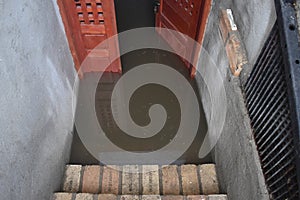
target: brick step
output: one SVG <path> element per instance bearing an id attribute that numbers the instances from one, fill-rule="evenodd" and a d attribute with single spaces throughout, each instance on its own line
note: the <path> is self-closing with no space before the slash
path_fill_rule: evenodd
<path id="1" fill-rule="evenodd" d="M 123 195 L 103 194 L 99 194 L 79 193 L 55 193 L 53 196 L 52 200 L 227 200 L 227 196 L 225 195 L 220 194 L 214 195 L 189 195 L 185 196 L 181 195 L 166 195 L 162 196 L 158 195 Z"/>
<path id="2" fill-rule="evenodd" d="M 92 165 L 88 166 L 74 165 L 67 165 L 64 180 L 62 191 L 72 193 L 112 194 L 119 195 L 201 195 L 218 194 L 219 190 L 217 178 L 214 164 L 206 164 L 202 165 L 183 165 L 179 166 L 175 165 L 162 166 L 154 165 L 141 165 L 107 166 Z"/>

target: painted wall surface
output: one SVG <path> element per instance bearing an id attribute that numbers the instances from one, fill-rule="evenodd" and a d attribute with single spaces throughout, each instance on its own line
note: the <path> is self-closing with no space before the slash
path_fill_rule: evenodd
<path id="1" fill-rule="evenodd" d="M 0 98 L 0 185 L 1 199 L 12 200 L 20 199 L 27 200 L 36 200 L 49 199 L 52 192 L 59 189 L 65 164 L 69 156 L 69 149 L 71 144 L 73 123 L 72 96 L 72 89 L 75 77 L 76 77 L 63 26 L 55 0 L 51 1 L 29 0 L 14 0 L 4 1 L 0 0 L 0 89 L 1 93 Z"/>
<path id="2" fill-rule="evenodd" d="M 206 33 L 203 44 L 204 49 L 208 52 L 217 67 L 222 78 L 226 93 L 226 101 L 219 102 L 221 106 L 227 104 L 227 110 L 225 123 L 223 127 L 222 134 L 217 143 L 214 154 L 216 164 L 222 192 L 228 193 L 228 198 L 233 200 L 262 199 L 268 199 L 269 197 L 266 188 L 251 130 L 250 121 L 245 106 L 241 88 L 241 84 L 246 80 L 251 70 L 270 31 L 276 20 L 275 8 L 272 1 L 263 1 L 255 0 L 251 1 L 229 0 L 223 1 L 213 1 L 212 7 L 207 26 Z M 229 64 L 219 29 L 219 15 L 220 9 L 226 9 L 228 8 L 232 9 L 235 20 L 248 54 L 249 64 L 242 72 L 240 78 L 233 77 L 229 69 Z M 207 117 L 212 113 L 210 93 L 201 81 L 198 81 L 204 107 Z M 213 62 L 207 62 L 207 58 L 203 53 L 200 57 L 200 67 L 204 67 L 208 71 L 215 69 L 209 65 Z M 213 84 L 214 93 L 217 94 L 222 89 Z M 214 124 L 215 125 L 208 128 L 212 130 L 220 124 Z"/>
<path id="3" fill-rule="evenodd" d="M 300 0 L 297 0 L 296 2 L 296 6 L 297 16 L 298 26 L 299 36 L 300 37 L 300 4 Z M 299 43 L 300 42 L 300 38 L 299 37 Z"/>

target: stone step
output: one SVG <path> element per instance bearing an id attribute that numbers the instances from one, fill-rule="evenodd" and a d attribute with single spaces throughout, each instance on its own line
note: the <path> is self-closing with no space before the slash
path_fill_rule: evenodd
<path id="1" fill-rule="evenodd" d="M 103 194 L 99 194 L 79 193 L 55 193 L 52 198 L 52 200 L 227 200 L 227 196 L 225 195 L 220 194 L 212 195 L 161 195 L 123 195 Z"/>
<path id="2" fill-rule="evenodd" d="M 204 164 L 202 165 L 183 165 L 179 166 L 175 165 L 162 166 L 154 165 L 140 165 L 108 166 L 92 165 L 88 166 L 74 165 L 67 165 L 66 168 L 62 192 L 77 193 L 108 194 L 123 195 L 201 195 L 218 194 L 219 190 L 215 167 L 215 164 Z"/>

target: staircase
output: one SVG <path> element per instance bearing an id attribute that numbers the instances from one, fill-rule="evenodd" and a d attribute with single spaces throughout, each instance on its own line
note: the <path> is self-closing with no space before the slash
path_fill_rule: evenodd
<path id="1" fill-rule="evenodd" d="M 109 166 L 91 165 L 87 166 L 75 165 L 67 165 L 62 187 L 62 192 L 55 193 L 52 199 L 55 200 L 227 200 L 227 196 L 219 193 L 219 188 L 214 164 L 204 164 L 202 165 L 183 165 L 179 166 L 175 165 L 162 166 L 154 165 L 135 165 L 113 166 Z"/>

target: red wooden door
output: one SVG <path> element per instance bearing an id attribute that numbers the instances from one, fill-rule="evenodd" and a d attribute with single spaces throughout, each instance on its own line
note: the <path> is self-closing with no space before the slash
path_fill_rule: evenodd
<path id="1" fill-rule="evenodd" d="M 69 44 L 74 61 L 77 70 L 82 70 L 78 73 L 97 71 L 103 71 L 103 69 L 96 66 L 104 66 L 113 63 L 104 71 L 115 72 L 121 72 L 121 66 L 120 59 L 112 60 L 112 58 L 119 54 L 119 48 L 117 40 L 101 45 L 102 49 L 97 49 L 90 53 L 98 44 L 117 33 L 116 21 L 114 4 L 114 0 L 58 0 L 58 3 L 65 28 Z M 84 68 L 80 69 L 82 63 L 88 54 L 92 61 L 97 63 L 97 65 L 85 65 Z"/>
<path id="2" fill-rule="evenodd" d="M 162 28 L 166 28 L 174 30 L 185 34 L 202 44 L 205 27 L 207 20 L 211 4 L 211 0 L 160 0 L 160 4 L 158 12 L 156 16 L 156 27 Z M 164 34 L 160 34 L 167 42 L 171 47 L 180 51 L 184 55 L 193 59 L 193 55 L 197 55 L 200 53 L 200 49 L 193 48 L 187 47 L 187 42 L 185 38 L 178 35 L 172 37 L 172 36 Z M 185 65 L 190 68 L 191 64 L 184 60 Z M 196 71 L 194 69 L 191 69 L 192 77 Z"/>

